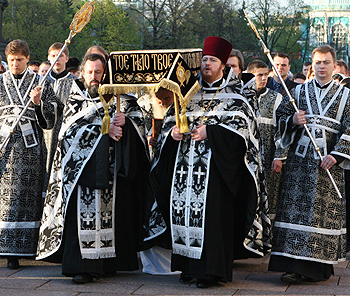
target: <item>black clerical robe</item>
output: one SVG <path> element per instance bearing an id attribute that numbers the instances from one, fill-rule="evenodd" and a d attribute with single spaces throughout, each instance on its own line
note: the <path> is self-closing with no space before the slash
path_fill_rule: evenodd
<path id="1" fill-rule="evenodd" d="M 62 111 L 62 106 L 48 83 L 44 83 L 42 90 L 41 101 L 39 107 L 31 103 L 14 130 L 7 143 L 0 152 L 0 204 L 0 255 L 7 256 L 34 257 L 36 252 L 40 222 L 42 214 L 43 197 L 44 157 L 43 132 L 42 128 L 52 128 L 55 124 Z M 29 92 L 39 84 L 40 76 L 30 70 L 26 69 L 24 73 L 15 77 L 9 70 L 0 76 L 0 145 L 9 134 L 12 126 L 27 103 L 30 99 Z M 40 119 L 37 113 L 41 114 Z"/>
<path id="2" fill-rule="evenodd" d="M 53 71 L 48 74 L 47 79 L 55 93 L 57 97 L 65 107 L 71 91 L 73 81 L 77 78 L 71 73 L 66 70 L 59 74 L 58 74 Z M 56 149 L 58 140 L 58 136 L 62 123 L 62 116 L 57 119 L 57 122 L 54 127 L 50 130 L 44 130 L 44 137 L 46 148 L 47 153 L 46 158 L 46 169 L 44 185 L 44 191 L 46 191 L 46 187 L 48 182 L 49 175 L 51 170 L 53 159 Z"/>
<path id="3" fill-rule="evenodd" d="M 278 204 L 273 236 L 273 246 L 269 270 L 295 272 L 316 280 L 328 279 L 332 270 L 332 265 L 346 260 L 345 247 L 346 236 L 345 221 L 345 198 L 339 197 L 325 170 L 320 167 L 321 160 L 303 126 L 292 126 L 292 120 L 295 110 L 286 97 L 277 110 L 280 130 L 282 137 L 281 146 L 289 146 L 285 175 L 280 198 Z M 319 88 L 315 79 L 307 83 L 297 86 L 292 94 L 296 99 L 297 107 L 301 110 L 305 110 L 306 124 L 314 138 L 324 158 L 329 153 L 341 161 L 331 167 L 330 172 L 341 194 L 344 195 L 344 173 L 343 168 L 349 168 L 350 152 L 350 117 L 349 90 L 334 81 L 330 82 L 325 88 Z"/>
<path id="4" fill-rule="evenodd" d="M 276 209 L 280 191 L 280 184 L 284 169 L 284 165 L 281 173 L 272 174 L 272 170 L 271 167 L 274 160 L 279 160 L 283 161 L 286 159 L 288 150 L 280 148 L 280 135 L 278 132 L 276 113 L 277 108 L 282 100 L 282 96 L 278 93 L 265 87 L 261 92 L 258 99 L 260 115 L 258 119 L 259 125 L 261 145 L 262 149 L 264 172 L 265 170 L 269 209 L 269 216 L 271 220 L 274 220 L 276 213 Z"/>
<path id="5" fill-rule="evenodd" d="M 144 243 L 165 230 L 157 223 L 159 216 L 153 213 L 144 213 L 145 203 L 151 210 L 153 198 L 148 180 L 149 162 L 143 133 L 138 124 L 142 125 L 132 105 L 133 100 L 122 102 L 122 111 L 131 112 L 123 129 L 123 136 L 118 143 L 110 139 L 108 135 L 101 135 L 100 131 L 104 112 L 99 97 L 91 98 L 74 83 L 68 104 L 59 136 L 58 146 L 53 163 L 45 204 L 39 240 L 38 259 L 45 259 L 51 261 L 61 261 L 63 255 L 63 274 L 73 275 L 87 272 L 101 277 L 111 267 L 107 260 L 113 260 L 113 270 L 131 270 L 138 269 L 137 251 L 143 248 Z M 91 265 L 84 259 L 95 259 Z M 77 221 L 69 224 L 68 221 Z M 112 107 L 111 116 L 114 112 Z"/>
<path id="6" fill-rule="evenodd" d="M 170 134 L 175 122 L 175 117 L 169 112 L 164 121 L 152 168 L 152 179 L 163 215 L 169 225 L 173 253 L 172 262 L 172 270 L 179 270 L 196 278 L 203 279 L 213 278 L 225 281 L 232 281 L 232 265 L 234 259 L 263 256 L 265 251 L 269 246 L 269 221 L 267 214 L 266 194 L 264 189 L 259 150 L 259 145 L 255 112 L 245 97 L 239 95 L 240 89 L 236 89 L 239 82 L 227 78 L 210 87 L 206 85 L 188 104 L 186 113 L 190 128 L 199 125 L 204 114 L 207 134 L 207 139 L 196 142 L 186 134 L 181 142 L 174 141 Z"/>

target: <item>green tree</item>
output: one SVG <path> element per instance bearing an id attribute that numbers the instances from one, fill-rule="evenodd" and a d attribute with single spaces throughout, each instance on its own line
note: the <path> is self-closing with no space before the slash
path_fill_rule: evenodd
<path id="1" fill-rule="evenodd" d="M 94 45 L 100 45 L 108 52 L 122 50 L 129 50 L 138 49 L 140 45 L 139 37 L 133 23 L 126 12 L 119 6 L 118 7 L 110 0 L 95 1 L 95 10 L 89 23 L 84 28 L 75 38 L 74 45 L 72 41 L 72 51 L 79 59 L 79 56 L 83 56 L 88 47 Z"/>
<path id="2" fill-rule="evenodd" d="M 3 33 L 4 37 L 10 41 L 16 39 L 20 39 L 24 40 L 28 43 L 31 50 L 31 60 L 35 60 L 42 61 L 47 60 L 47 48 L 53 43 L 59 41 L 64 41 L 68 35 L 66 31 L 63 29 L 64 23 L 58 20 L 62 20 L 62 9 L 58 1 L 48 0 L 9 0 L 9 7 L 4 12 L 4 18 Z"/>
<path id="3" fill-rule="evenodd" d="M 141 9 L 131 6 L 130 9 L 136 12 L 140 15 L 141 19 L 142 48 L 150 48 L 155 49 L 164 48 L 164 44 L 166 43 L 166 33 L 167 17 L 166 6 L 167 0 L 143 0 L 143 5 Z"/>
<path id="4" fill-rule="evenodd" d="M 187 22 L 186 24 L 193 30 L 193 34 L 198 41 L 202 45 L 206 37 L 214 35 L 217 36 L 224 37 L 225 33 L 225 27 L 224 29 L 225 20 L 227 15 L 230 10 L 230 0 L 224 0 L 220 1 L 216 0 L 200 0 L 195 2 L 195 4 L 192 8 L 188 13 L 186 18 Z M 191 22 L 192 26 L 189 24 Z"/>
<path id="5" fill-rule="evenodd" d="M 167 5 L 167 9 L 171 14 L 168 19 L 168 25 L 167 29 L 168 33 L 168 37 L 166 47 L 171 48 L 191 48 L 200 47 L 203 45 L 203 41 L 199 35 L 199 33 L 203 24 L 201 17 L 204 4 L 202 0 L 194 0 L 182 1 L 178 3 L 168 0 Z"/>
<path id="6" fill-rule="evenodd" d="M 248 26 L 243 14 L 242 9 L 236 9 L 240 5 L 229 0 L 145 0 L 143 8 L 131 8 L 137 12 L 143 20 L 139 22 L 144 26 L 143 41 L 144 48 L 187 48 L 202 47 L 205 38 L 213 35 L 223 37 L 229 40 L 237 49 L 255 52 L 258 50 L 258 43 L 251 30 Z M 246 4 L 243 3 L 242 8 Z"/>
<path id="7" fill-rule="evenodd" d="M 289 54 L 292 60 L 292 71 L 296 72 L 299 71 L 302 63 L 302 48 L 301 44 L 303 39 L 303 33 L 301 27 L 301 25 L 305 16 L 302 12 L 302 7 L 305 6 L 302 0 L 289 0 L 285 6 L 282 6 L 278 0 L 257 0 L 252 3 L 250 13 L 254 16 L 253 21 L 254 21 L 262 39 L 271 52 L 283 52 Z M 263 60 L 267 61 L 266 56 Z"/>
<path id="8" fill-rule="evenodd" d="M 191 36 L 192 34 L 186 30 L 188 23 L 186 21 L 188 13 L 194 3 L 194 0 L 167 0 L 166 3 L 167 19 L 166 17 L 167 25 L 167 36 L 166 47 L 171 48 L 176 48 L 176 47 L 180 48 L 186 45 L 187 41 L 187 38 L 183 38 L 188 35 Z"/>
<path id="9" fill-rule="evenodd" d="M 10 41 L 16 39 L 20 39 L 24 40 L 28 43 L 31 50 L 31 60 L 43 61 L 47 60 L 47 51 L 50 45 L 56 42 L 60 42 L 64 43 L 68 36 L 70 31 L 69 27 L 75 13 L 82 7 L 85 2 L 78 2 L 76 3 L 71 0 L 10 0 L 9 5 L 4 12 L 4 20 L 3 33 L 4 37 Z M 116 7 L 111 0 L 95 1 L 95 10 L 89 23 L 74 37 L 69 45 L 70 56 L 75 56 L 81 59 L 87 49 L 91 46 L 96 44 L 105 48 L 108 52 L 118 50 L 130 50 L 139 48 L 139 37 L 136 33 L 135 27 L 128 15 L 121 7 Z"/>
<path id="10" fill-rule="evenodd" d="M 59 0 L 58 6 L 61 10 L 62 12 L 61 19 L 62 25 L 62 29 L 67 30 L 68 33 L 69 31 L 69 27 L 75 13 L 76 12 L 74 8 L 73 1 L 71 0 Z"/>
<path id="11" fill-rule="evenodd" d="M 225 35 L 226 39 L 230 41 L 234 48 L 240 50 L 244 54 L 245 60 L 247 64 L 252 60 L 258 58 L 265 58 L 261 50 L 260 44 L 256 36 L 251 28 L 247 24 L 247 20 L 245 17 L 243 10 L 247 9 L 245 8 L 245 2 L 242 3 L 242 8 L 238 9 L 235 9 L 236 5 L 230 9 L 225 20 Z"/>

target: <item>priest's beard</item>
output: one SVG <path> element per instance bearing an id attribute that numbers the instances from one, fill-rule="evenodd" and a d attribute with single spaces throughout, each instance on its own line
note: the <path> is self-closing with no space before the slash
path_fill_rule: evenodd
<path id="1" fill-rule="evenodd" d="M 153 116 L 154 118 L 158 118 L 163 119 L 168 109 L 168 107 L 165 107 L 159 104 L 157 100 L 154 95 L 152 96 L 151 97 L 151 101 L 153 112 Z"/>
<path id="2" fill-rule="evenodd" d="M 98 89 L 99 89 L 99 85 L 94 84 L 92 85 L 87 85 L 85 81 L 84 84 L 84 85 L 88 92 L 88 93 L 92 98 L 97 97 L 99 96 Z M 99 82 L 96 80 L 92 80 L 94 81 L 90 81 L 93 82 Z"/>

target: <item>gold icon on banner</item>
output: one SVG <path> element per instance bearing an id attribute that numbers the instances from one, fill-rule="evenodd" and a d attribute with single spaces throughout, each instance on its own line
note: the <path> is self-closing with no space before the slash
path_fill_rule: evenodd
<path id="1" fill-rule="evenodd" d="M 182 66 L 182 62 L 179 62 L 178 65 L 176 72 L 177 78 L 180 83 L 180 87 L 184 87 L 186 85 L 182 84 L 186 81 L 186 84 L 188 84 L 188 82 L 191 76 L 191 74 L 190 70 L 186 70 L 185 72 L 185 68 Z"/>

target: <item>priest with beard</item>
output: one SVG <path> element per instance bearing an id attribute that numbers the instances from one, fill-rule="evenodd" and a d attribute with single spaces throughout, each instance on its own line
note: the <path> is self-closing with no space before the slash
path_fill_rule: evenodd
<path id="1" fill-rule="evenodd" d="M 182 271 L 180 282 L 187 282 L 195 278 L 197 288 L 205 288 L 220 282 L 232 281 L 233 259 L 263 256 L 269 245 L 269 220 L 266 215 L 267 210 L 266 195 L 263 185 L 257 126 L 255 112 L 245 97 L 241 95 L 241 82 L 234 76 L 232 68 L 225 73 L 225 66 L 233 45 L 224 39 L 212 36 L 205 39 L 200 71 L 198 78 L 201 89 L 187 105 L 186 114 L 182 113 L 181 117 L 187 116 L 190 132 L 182 134 L 175 124 L 175 114 L 170 109 L 164 120 L 151 172 L 152 181 L 162 213 L 171 230 L 172 260 L 172 271 Z"/>
<path id="2" fill-rule="evenodd" d="M 136 99 L 125 96 L 121 103 L 121 113 L 116 112 L 114 103 L 108 110 L 112 118 L 109 134 L 101 135 L 101 129 L 106 113 L 98 93 L 98 88 L 104 72 L 105 60 L 100 54 L 87 54 L 82 63 L 83 83 L 73 83 L 72 90 L 67 102 L 49 181 L 40 231 L 37 259 L 43 259 L 53 262 L 62 262 L 62 274 L 73 277 L 73 283 L 83 284 L 102 277 L 115 275 L 117 270 L 138 270 L 137 252 L 141 249 L 145 236 L 149 240 L 163 230 L 157 223 L 157 216 L 149 214 L 145 219 L 143 208 L 151 208 L 153 195 L 148 181 L 149 163 L 147 152 L 146 138 L 140 132 L 143 125 L 141 111 L 137 117 Z M 154 219 L 149 223 L 150 227 L 143 227 L 146 218 Z"/>

